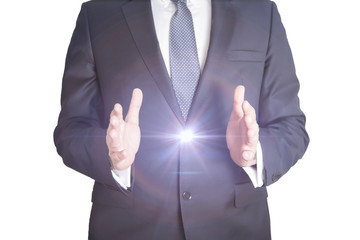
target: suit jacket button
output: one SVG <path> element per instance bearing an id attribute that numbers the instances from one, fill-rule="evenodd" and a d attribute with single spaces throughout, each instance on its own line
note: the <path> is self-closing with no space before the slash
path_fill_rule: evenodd
<path id="1" fill-rule="evenodd" d="M 182 196 L 184 200 L 190 200 L 192 197 L 190 193 L 185 191 L 186 192 L 183 192 Z"/>

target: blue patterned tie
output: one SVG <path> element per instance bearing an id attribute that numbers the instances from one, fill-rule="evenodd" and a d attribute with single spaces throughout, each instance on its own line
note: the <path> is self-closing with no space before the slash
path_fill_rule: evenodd
<path id="1" fill-rule="evenodd" d="M 170 68 L 171 78 L 176 97 L 184 119 L 186 121 L 192 102 L 193 98 L 200 76 L 200 66 L 198 58 L 195 36 L 193 22 L 191 13 L 186 4 L 186 0 L 173 0 L 177 5 L 177 10 L 171 19 L 169 37 Z"/>

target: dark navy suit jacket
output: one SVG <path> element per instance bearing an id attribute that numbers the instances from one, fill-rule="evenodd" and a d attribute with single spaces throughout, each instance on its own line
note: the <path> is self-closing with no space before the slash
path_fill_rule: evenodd
<path id="1" fill-rule="evenodd" d="M 54 135 L 56 146 L 66 165 L 94 179 L 93 206 L 90 220 L 89 239 L 246 239 L 270 239 L 270 227 L 268 211 L 266 186 L 276 181 L 303 156 L 309 141 L 305 128 L 305 117 L 299 107 L 298 94 L 299 85 L 285 31 L 275 4 L 271 1 L 247 0 L 232 0 L 212 1 L 211 39 L 207 58 L 187 121 L 183 121 L 159 47 L 154 27 L 150 2 L 145 0 L 95 0 L 83 4 L 69 48 L 66 62 L 61 99 L 62 108 Z M 260 140 L 263 153 L 265 187 L 254 188 L 247 174 L 231 160 L 226 143 L 225 134 L 232 107 L 232 98 L 235 87 L 240 84 L 246 87 L 246 98 L 255 109 L 260 129 Z M 141 144 L 132 169 L 132 184 L 130 189 L 124 190 L 116 183 L 111 174 L 105 137 L 111 111 L 115 103 L 121 103 L 127 113 L 132 91 L 135 87 L 143 90 L 144 98 L 140 114 Z M 190 144 L 181 144 L 176 136 L 185 128 L 191 128 L 198 137 Z"/>

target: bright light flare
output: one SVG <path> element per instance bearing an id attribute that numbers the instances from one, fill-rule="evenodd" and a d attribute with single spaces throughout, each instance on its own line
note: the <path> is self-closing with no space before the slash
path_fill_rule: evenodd
<path id="1" fill-rule="evenodd" d="M 189 142 L 193 140 L 194 136 L 193 132 L 190 130 L 186 130 L 184 131 L 180 134 L 181 143 L 182 142 Z"/>

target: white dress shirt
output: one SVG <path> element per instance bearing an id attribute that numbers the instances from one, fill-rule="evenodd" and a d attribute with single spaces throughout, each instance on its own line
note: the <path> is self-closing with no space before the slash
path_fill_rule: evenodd
<path id="1" fill-rule="evenodd" d="M 187 0 L 187 6 L 192 14 L 198 54 L 201 71 L 203 70 L 205 64 L 210 41 L 211 23 L 211 0 Z M 169 32 L 171 19 L 176 10 L 175 3 L 170 0 L 151 0 L 151 5 L 156 33 L 163 59 L 170 76 L 169 45 Z M 257 167 L 245 167 L 243 168 L 253 183 L 254 187 L 261 187 L 263 184 L 263 161 L 261 147 L 258 143 L 257 152 Z M 129 188 L 131 185 L 131 166 L 127 169 L 123 170 L 112 170 L 112 174 L 115 180 L 124 188 Z"/>

